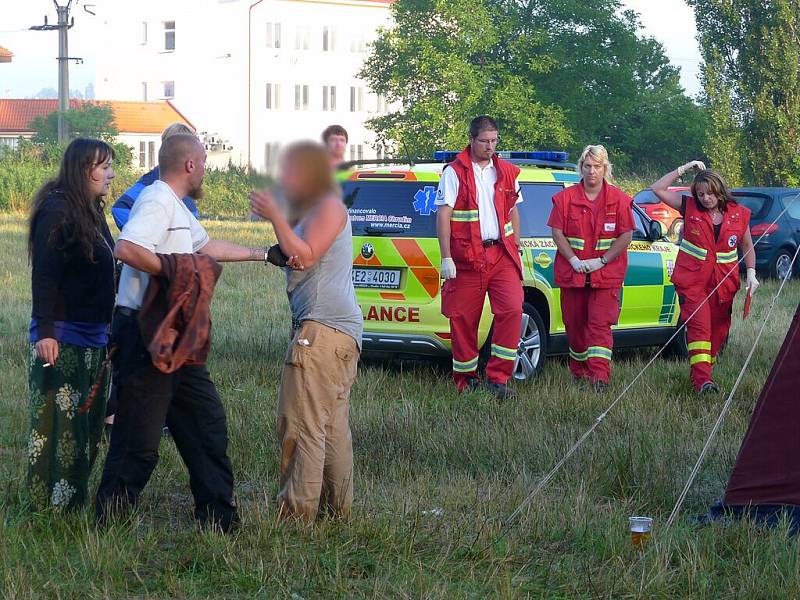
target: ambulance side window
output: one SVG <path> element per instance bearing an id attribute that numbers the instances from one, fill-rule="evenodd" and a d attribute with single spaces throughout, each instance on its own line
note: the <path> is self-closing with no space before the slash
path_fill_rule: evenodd
<path id="1" fill-rule="evenodd" d="M 523 199 L 523 203 L 516 205 L 520 215 L 521 238 L 528 238 L 542 237 L 549 238 L 551 234 L 551 229 L 547 224 L 552 208 L 552 197 L 564 189 L 563 185 L 550 184 L 520 183 Z"/>

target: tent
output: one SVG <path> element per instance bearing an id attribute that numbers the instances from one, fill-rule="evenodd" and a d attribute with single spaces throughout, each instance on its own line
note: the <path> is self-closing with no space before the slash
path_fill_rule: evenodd
<path id="1" fill-rule="evenodd" d="M 708 516 L 712 519 L 724 517 L 747 517 L 769 524 L 774 524 L 785 515 L 790 520 L 793 532 L 800 532 L 800 425 L 800 306 L 799 304 L 789 330 L 759 397 L 727 486 L 723 501 L 712 508 Z"/>

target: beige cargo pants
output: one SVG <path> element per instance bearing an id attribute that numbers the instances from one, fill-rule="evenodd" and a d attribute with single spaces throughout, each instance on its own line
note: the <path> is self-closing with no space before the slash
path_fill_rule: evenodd
<path id="1" fill-rule="evenodd" d="M 277 497 L 280 517 L 312 520 L 323 515 L 346 517 L 350 513 L 353 495 L 353 461 L 351 432 L 349 425 L 349 405 L 350 391 L 356 377 L 359 351 L 355 341 L 348 335 L 314 321 L 305 321 L 293 337 L 286 355 L 279 396 L 277 429 L 281 449 L 280 472 L 280 489 Z"/>

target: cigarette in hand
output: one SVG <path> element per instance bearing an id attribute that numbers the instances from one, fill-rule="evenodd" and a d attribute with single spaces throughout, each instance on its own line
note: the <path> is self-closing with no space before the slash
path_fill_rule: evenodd
<path id="1" fill-rule="evenodd" d="M 51 367 L 52 366 L 51 363 L 47 362 L 48 363 L 44 363 L 43 366 L 45 368 Z"/>

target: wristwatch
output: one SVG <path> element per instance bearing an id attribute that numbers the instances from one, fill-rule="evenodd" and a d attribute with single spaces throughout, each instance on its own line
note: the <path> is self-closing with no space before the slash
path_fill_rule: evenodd
<path id="1" fill-rule="evenodd" d="M 608 263 L 607 258 L 606 260 L 605 256 L 601 256 L 600 259 L 600 260 L 603 265 L 607 265 Z"/>

